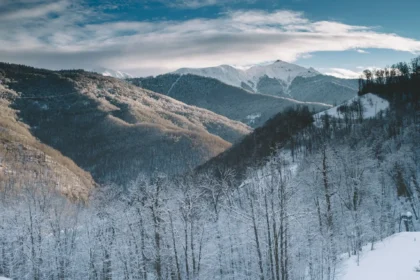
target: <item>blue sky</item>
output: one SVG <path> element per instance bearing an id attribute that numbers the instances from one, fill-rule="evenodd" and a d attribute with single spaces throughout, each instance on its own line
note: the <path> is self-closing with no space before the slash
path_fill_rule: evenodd
<path id="1" fill-rule="evenodd" d="M 160 74 L 184 67 L 203 67 L 227 64 L 243 66 L 279 59 L 317 69 L 322 72 L 341 77 L 357 77 L 364 68 L 383 67 L 399 61 L 407 61 L 420 54 L 420 16 L 420 0 L 381 1 L 343 0 L 139 0 L 57 0 L 0 0 L 0 61 L 19 63 L 54 69 L 73 68 L 93 69 L 100 66 L 124 71 L 139 76 Z"/>

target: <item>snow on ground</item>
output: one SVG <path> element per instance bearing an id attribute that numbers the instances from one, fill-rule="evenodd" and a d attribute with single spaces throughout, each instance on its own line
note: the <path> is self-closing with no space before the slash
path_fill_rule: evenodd
<path id="1" fill-rule="evenodd" d="M 249 124 L 251 124 L 255 123 L 256 120 L 261 117 L 261 113 L 256 113 L 254 114 L 249 115 L 245 118 L 249 121 L 246 122 Z"/>
<path id="2" fill-rule="evenodd" d="M 7 278 L 0 276 L 0 280 L 12 280 L 9 278 Z"/>
<path id="3" fill-rule="evenodd" d="M 333 117 L 338 118 L 343 118 L 345 115 L 339 112 L 339 107 L 343 105 L 347 105 L 349 106 L 358 99 L 360 99 L 364 109 L 363 114 L 363 118 L 371 118 L 376 116 L 380 112 L 387 109 L 389 106 L 389 102 L 374 94 L 369 93 L 362 96 L 357 96 L 351 99 L 340 105 L 314 115 L 317 124 L 321 123 L 320 122 L 320 117 L 326 114 Z"/>
<path id="4" fill-rule="evenodd" d="M 357 257 L 355 256 L 344 261 L 341 273 L 337 278 L 339 280 L 420 280 L 420 272 L 417 272 L 415 268 L 420 266 L 420 232 L 402 232 L 394 235 L 385 239 L 381 242 L 375 244 L 373 252 L 370 245 L 363 247 L 363 252 L 360 258 L 360 266 L 357 265 Z"/>

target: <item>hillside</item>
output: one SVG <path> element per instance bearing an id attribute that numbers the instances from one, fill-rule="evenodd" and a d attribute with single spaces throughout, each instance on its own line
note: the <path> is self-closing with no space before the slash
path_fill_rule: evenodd
<path id="1" fill-rule="evenodd" d="M 95 183 L 90 175 L 81 169 L 71 160 L 52 148 L 45 145 L 38 141 L 30 132 L 30 128 L 18 120 L 17 112 L 9 107 L 11 102 L 13 102 L 20 97 L 17 93 L 0 85 L 0 189 L 4 195 L 13 193 L 31 186 L 39 186 L 54 189 L 72 199 L 80 199 L 87 200 L 89 193 L 94 188 Z"/>
<path id="2" fill-rule="evenodd" d="M 286 144 L 294 149 L 295 141 L 294 137 L 305 129 L 310 131 L 313 123 L 318 127 L 322 127 L 325 122 L 324 115 L 330 116 L 330 122 L 338 126 L 341 123 L 350 126 L 355 122 L 360 122 L 364 119 L 377 117 L 381 113 L 385 113 L 385 111 L 390 105 L 388 101 L 374 94 L 367 94 L 363 96 L 357 96 L 340 105 L 318 113 L 313 116 L 307 107 L 295 109 L 290 108 L 268 120 L 265 124 L 255 130 L 241 141 L 233 146 L 229 149 L 197 168 L 198 172 L 216 172 L 216 174 L 221 170 L 234 170 L 238 177 L 242 179 L 248 169 L 246 168 L 264 165 L 275 150 L 285 146 Z M 335 118 L 334 122 L 331 118 Z"/>
<path id="3" fill-rule="evenodd" d="M 162 171 L 172 174 L 182 172 L 198 165 L 228 148 L 235 141 L 251 131 L 247 126 L 206 110 L 190 106 L 165 96 L 133 86 L 121 80 L 79 70 L 73 71 L 51 71 L 10 64 L 0 64 L 0 70 L 8 81 L 7 86 L 21 94 L 9 106 L 18 111 L 18 117 L 29 126 L 32 133 L 44 143 L 58 150 L 73 160 L 81 167 L 90 172 L 97 181 L 124 184 L 135 178 L 142 172 L 148 173 Z"/>
<path id="4" fill-rule="evenodd" d="M 388 280 L 395 280 L 399 279 L 410 280 L 416 280 L 420 278 L 420 232 L 403 232 L 391 236 L 375 244 L 373 251 L 370 244 L 364 247 L 362 255 L 358 265 L 356 256 L 345 260 L 341 265 L 341 271 L 336 279 L 341 280 L 369 280 L 373 279 Z"/>
<path id="5" fill-rule="evenodd" d="M 138 86 L 167 95 L 188 104 L 208 109 L 216 113 L 244 123 L 255 128 L 260 126 L 273 116 L 289 107 L 294 107 L 298 105 L 305 104 L 315 111 L 319 111 L 329 107 L 329 105 L 309 102 L 307 103 L 295 100 L 289 97 L 272 96 L 268 95 L 252 93 L 244 89 L 226 84 L 218 80 L 194 75 L 185 75 L 168 74 L 155 77 L 128 79 L 130 82 Z"/>
<path id="6" fill-rule="evenodd" d="M 292 82 L 288 89 L 288 94 L 293 98 L 297 100 L 326 103 L 332 105 L 340 104 L 341 103 L 356 96 L 358 89 L 358 81 L 354 79 L 340 79 L 335 77 L 323 75 L 316 75 L 318 76 L 306 77 L 296 77 Z"/>
<path id="7" fill-rule="evenodd" d="M 372 118 L 389 108 L 390 105 L 388 101 L 372 93 L 369 93 L 362 96 L 357 96 L 339 105 L 324 111 L 318 113 L 313 116 L 315 120 L 317 125 L 320 125 L 324 116 L 327 115 L 334 118 L 339 119 L 346 121 L 364 119 L 368 118 Z"/>
<path id="8" fill-rule="evenodd" d="M 224 152 L 195 169 L 200 173 L 210 172 L 218 176 L 219 171 L 228 170 L 233 170 L 240 180 L 245 176 L 248 168 L 256 168 L 264 165 L 273 154 L 275 150 L 280 148 L 292 140 L 293 136 L 305 128 L 312 126 L 313 118 L 311 113 L 306 106 L 295 109 L 289 108 L 283 112 L 278 114 L 269 120 L 262 126 L 256 129 L 250 134 L 246 136 L 243 140 Z"/>

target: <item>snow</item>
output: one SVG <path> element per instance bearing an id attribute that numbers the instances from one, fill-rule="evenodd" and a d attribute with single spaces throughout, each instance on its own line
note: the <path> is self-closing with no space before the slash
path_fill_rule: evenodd
<path id="1" fill-rule="evenodd" d="M 320 74 L 320 73 L 312 69 L 308 69 L 297 65 L 278 60 L 272 64 L 268 65 L 259 65 L 249 68 L 246 72 L 249 80 L 251 80 L 254 84 L 258 83 L 259 79 L 265 75 L 270 78 L 274 78 L 279 79 L 285 82 L 289 85 L 295 78 L 299 76 L 304 77 L 309 77 L 314 76 Z"/>
<path id="2" fill-rule="evenodd" d="M 372 93 L 369 93 L 362 96 L 357 96 L 351 99 L 340 105 L 314 115 L 317 124 L 319 124 L 321 116 L 327 114 L 330 116 L 341 119 L 345 116 L 339 112 L 339 107 L 343 105 L 351 105 L 354 101 L 361 100 L 361 103 L 364 109 L 363 114 L 364 119 L 375 117 L 379 112 L 386 110 L 389 106 L 389 102 L 386 100 Z"/>
<path id="3" fill-rule="evenodd" d="M 247 119 L 249 124 L 251 124 L 255 123 L 256 119 L 260 118 L 261 117 L 261 113 L 256 113 L 254 114 L 249 115 L 245 118 Z"/>
<path id="4" fill-rule="evenodd" d="M 133 76 L 127 73 L 116 70 L 106 68 L 102 67 L 98 67 L 89 71 L 94 72 L 100 74 L 104 76 L 108 76 L 120 79 L 133 78 Z"/>
<path id="5" fill-rule="evenodd" d="M 0 280 L 12 280 L 9 278 L 7 278 L 0 276 Z"/>
<path id="6" fill-rule="evenodd" d="M 341 275 L 336 279 L 341 280 L 397 280 L 401 279 L 406 280 L 420 280 L 420 272 L 415 271 L 415 267 L 419 267 L 420 257 L 420 232 L 402 232 L 387 238 L 381 242 L 375 244 L 373 252 L 370 245 L 363 247 L 363 253 L 361 257 L 359 267 L 357 264 L 357 258 L 353 257 L 344 261 Z"/>
<path id="7" fill-rule="evenodd" d="M 288 86 L 297 76 L 305 77 L 309 77 L 321 74 L 312 68 L 308 69 L 297 65 L 288 63 L 283 61 L 278 60 L 273 63 L 253 66 L 247 69 L 239 69 L 239 68 L 227 65 L 223 65 L 215 67 L 201 68 L 180 68 L 173 73 L 182 75 L 187 74 L 191 74 L 218 79 L 224 83 L 241 88 L 242 83 L 245 83 L 256 91 L 256 87 L 259 80 L 264 76 L 281 80 L 285 82 Z"/>
<path id="8" fill-rule="evenodd" d="M 181 76 L 176 79 L 176 80 L 171 86 L 167 93 L 167 96 L 171 96 L 170 95 L 173 89 L 182 77 L 183 76 Z"/>
<path id="9" fill-rule="evenodd" d="M 241 87 L 241 83 L 244 82 L 248 84 L 248 79 L 245 71 L 228 65 L 220 65 L 222 66 L 203 68 L 182 68 L 175 71 L 174 73 L 183 75 L 187 74 L 191 74 L 199 76 L 208 77 L 216 79 L 226 84 L 238 87 Z"/>

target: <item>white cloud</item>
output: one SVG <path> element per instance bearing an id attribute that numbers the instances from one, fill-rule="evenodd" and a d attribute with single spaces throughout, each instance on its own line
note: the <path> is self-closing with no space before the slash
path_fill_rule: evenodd
<path id="1" fill-rule="evenodd" d="M 363 54 L 368 54 L 370 53 L 362 49 L 356 49 L 357 52 Z"/>
<path id="2" fill-rule="evenodd" d="M 50 10 L 58 13 L 58 17 L 52 18 L 31 17 L 36 13 L 26 13 L 22 20 L 6 22 L 0 25 L 0 61 L 6 61 L 31 64 L 49 68 L 91 68 L 96 65 L 119 69 L 136 74 L 154 74 L 174 70 L 181 67 L 202 67 L 224 64 L 247 65 L 275 59 L 280 59 L 291 62 L 301 57 L 306 57 L 315 52 L 329 51 L 360 50 L 370 48 L 388 49 L 415 53 L 420 51 L 420 41 L 392 34 L 378 32 L 377 28 L 350 25 L 329 21 L 312 21 L 299 12 L 281 10 L 272 12 L 252 11 L 239 11 L 226 13 L 215 19 L 207 19 L 201 18 L 182 21 L 124 21 L 95 24 L 86 24 L 86 20 L 97 17 L 91 15 L 95 12 L 73 4 L 64 10 L 59 7 L 64 7 L 66 2 L 62 1 L 60 6 L 39 7 L 38 14 L 48 14 Z M 332 73 L 345 76 L 356 75 L 349 72 L 345 73 L 337 68 Z"/>
<path id="3" fill-rule="evenodd" d="M 196 9 L 204 7 L 213 6 L 219 6 L 230 5 L 240 3 L 253 3 L 257 1 L 255 0 L 155 0 L 153 1 L 163 3 L 166 5 L 172 7 L 188 9 Z"/>
<path id="4" fill-rule="evenodd" d="M 328 68 L 330 69 L 325 69 L 325 71 L 323 71 L 324 74 L 332 76 L 339 78 L 348 79 L 357 79 L 362 75 L 362 71 L 358 72 L 352 70 L 341 68 Z"/>
<path id="5" fill-rule="evenodd" d="M 343 68 L 324 68 L 318 69 L 324 74 L 340 78 L 347 79 L 356 79 L 361 78 L 359 77 L 363 75 L 363 71 L 366 70 L 375 71 L 376 69 L 380 69 L 380 67 L 370 66 L 360 66 L 356 67 L 356 70 L 347 69 Z"/>

